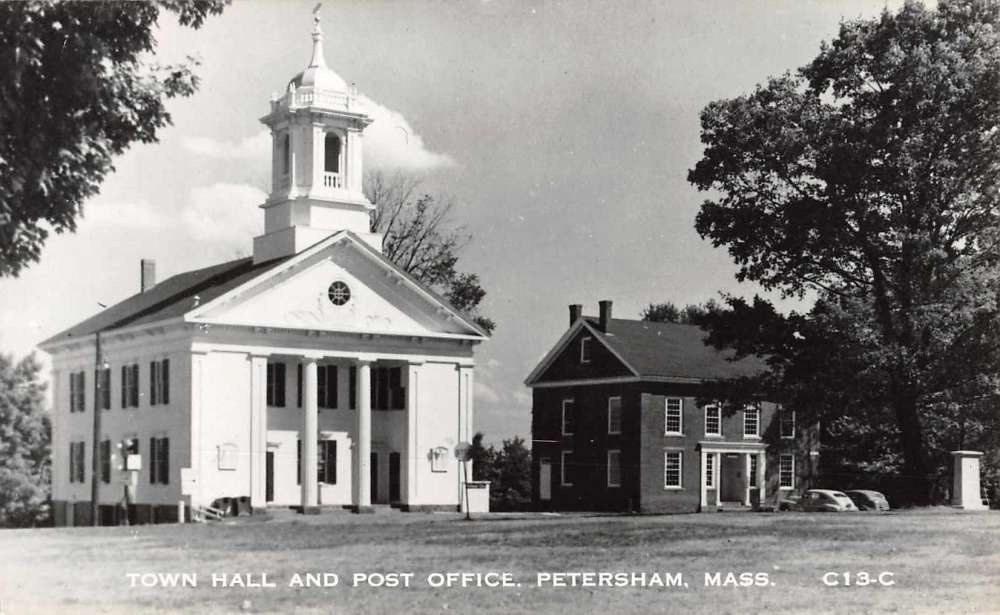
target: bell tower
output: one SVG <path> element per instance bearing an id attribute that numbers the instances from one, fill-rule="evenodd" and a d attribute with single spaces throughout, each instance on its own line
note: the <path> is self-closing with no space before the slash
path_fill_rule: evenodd
<path id="1" fill-rule="evenodd" d="M 338 231 L 351 230 L 380 251 L 383 237 L 370 231 L 370 212 L 375 208 L 363 194 L 362 148 L 364 130 L 373 120 L 359 107 L 356 87 L 350 86 L 326 65 L 323 50 L 323 34 L 317 14 L 312 35 L 313 45 L 312 58 L 307 68 L 291 79 L 283 95 L 271 99 L 270 113 L 259 120 L 270 129 L 272 137 L 272 173 L 271 190 L 266 202 L 260 206 L 265 212 L 265 233 L 253 239 L 254 263 L 297 253 Z"/>

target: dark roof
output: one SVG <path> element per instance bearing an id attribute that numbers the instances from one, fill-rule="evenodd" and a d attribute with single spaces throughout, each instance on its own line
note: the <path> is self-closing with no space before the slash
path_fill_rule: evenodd
<path id="1" fill-rule="evenodd" d="M 707 333 L 695 325 L 620 319 L 610 319 L 607 332 L 600 332 L 598 318 L 586 317 L 587 321 L 598 333 L 599 337 L 643 377 L 663 377 L 705 379 L 726 379 L 743 376 L 751 376 L 767 369 L 765 361 L 755 357 L 748 357 L 735 361 L 731 360 L 735 353 L 731 350 L 720 351 L 704 343 Z"/>
<path id="2" fill-rule="evenodd" d="M 182 316 L 194 308 L 194 295 L 198 296 L 200 306 L 285 261 L 288 257 L 276 259 L 255 265 L 251 256 L 240 259 L 179 274 L 169 278 L 143 293 L 138 293 L 59 333 L 41 343 L 43 345 L 91 335 L 99 331 L 121 328 L 126 326 L 146 324 Z"/>

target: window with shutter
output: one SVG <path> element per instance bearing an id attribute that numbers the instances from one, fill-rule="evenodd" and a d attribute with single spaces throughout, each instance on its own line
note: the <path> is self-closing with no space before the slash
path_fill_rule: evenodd
<path id="1" fill-rule="evenodd" d="M 161 379 L 162 393 L 161 399 L 163 404 L 169 404 L 169 363 L 170 365 L 169 359 L 164 359 L 162 362 L 162 375 Z"/>
<path id="2" fill-rule="evenodd" d="M 149 471 L 149 484 L 156 484 L 157 473 L 156 469 L 157 461 L 157 447 L 156 438 L 150 438 L 149 443 L 149 461 L 148 465 Z"/>
<path id="3" fill-rule="evenodd" d="M 106 483 L 110 483 L 111 479 L 111 440 L 104 440 L 100 442 L 100 456 L 101 478 L 102 482 Z"/>
<path id="4" fill-rule="evenodd" d="M 357 366 L 351 366 L 349 372 L 349 403 L 348 407 L 353 410 L 356 409 L 357 401 Z"/>
<path id="5" fill-rule="evenodd" d="M 169 438 L 160 438 L 160 447 L 159 476 L 159 482 L 165 485 L 169 484 Z"/>

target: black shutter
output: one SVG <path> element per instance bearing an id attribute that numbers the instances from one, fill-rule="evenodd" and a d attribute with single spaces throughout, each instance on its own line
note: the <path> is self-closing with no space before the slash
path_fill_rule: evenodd
<path id="1" fill-rule="evenodd" d="M 127 389 L 127 378 L 126 373 L 128 369 L 124 364 L 121 368 L 121 407 L 126 409 L 128 400 Z"/>
<path id="2" fill-rule="evenodd" d="M 297 440 L 297 449 L 296 472 L 296 483 L 300 485 L 301 483 L 301 469 L 302 465 L 301 461 L 302 457 L 302 440 Z"/>
<path id="3" fill-rule="evenodd" d="M 148 457 L 149 481 L 150 484 L 156 484 L 156 438 L 149 438 L 150 445 Z"/>
<path id="4" fill-rule="evenodd" d="M 131 406 L 137 408 L 139 404 L 139 368 L 138 364 L 131 365 L 132 379 L 130 392 L 131 396 Z"/>
<path id="5" fill-rule="evenodd" d="M 329 407 L 334 409 L 338 408 L 338 367 L 334 365 L 335 366 L 328 366 L 330 372 L 328 375 L 328 389 Z"/>
<path id="6" fill-rule="evenodd" d="M 321 408 L 326 408 L 326 391 L 327 387 L 326 370 L 326 366 L 321 365 L 317 367 L 317 405 Z"/>
<path id="7" fill-rule="evenodd" d="M 402 386 L 402 367 L 395 367 L 390 369 L 390 383 L 391 405 L 391 409 L 405 409 L 405 390 Z"/>
<path id="8" fill-rule="evenodd" d="M 357 366 L 351 366 L 349 370 L 349 409 L 356 409 L 357 401 Z"/>
<path id="9" fill-rule="evenodd" d="M 274 364 L 268 363 L 266 366 L 266 400 L 265 402 L 266 406 L 274 406 Z"/>
<path id="10" fill-rule="evenodd" d="M 75 443 L 70 441 L 69 446 L 69 482 L 74 484 L 75 480 Z"/>
<path id="11" fill-rule="evenodd" d="M 162 404 L 169 404 L 169 359 L 164 359 L 162 362 Z"/>
<path id="12" fill-rule="evenodd" d="M 285 407 L 286 403 L 286 367 L 284 363 L 278 363 L 276 366 L 276 374 L 277 380 L 275 405 L 279 407 Z"/>
<path id="13" fill-rule="evenodd" d="M 337 484 L 337 443 L 336 439 L 331 441 L 327 441 L 328 446 L 327 450 L 328 454 L 326 470 L 327 472 L 327 484 Z"/>
<path id="14" fill-rule="evenodd" d="M 85 461 L 86 457 L 85 448 L 85 442 L 78 442 L 78 468 L 79 482 L 83 483 L 86 479 L 86 474 Z"/>
<path id="15" fill-rule="evenodd" d="M 297 365 L 297 383 L 296 387 L 297 393 L 297 407 L 300 408 L 302 407 L 303 399 L 303 393 L 302 389 L 303 379 L 303 366 L 300 362 Z"/>
<path id="16" fill-rule="evenodd" d="M 150 363 L 150 371 L 149 369 L 150 377 L 149 381 L 150 383 L 150 390 L 149 401 L 150 405 L 156 405 L 157 403 L 156 385 L 157 379 L 157 364 L 155 361 Z"/>
<path id="17" fill-rule="evenodd" d="M 159 482 L 164 485 L 169 484 L 169 438 L 160 438 L 160 452 L 159 475 Z"/>
<path id="18" fill-rule="evenodd" d="M 111 473 L 110 461 L 111 449 L 111 444 L 110 440 L 104 440 L 100 442 L 100 456 L 101 478 L 102 482 L 106 483 L 110 483 Z"/>

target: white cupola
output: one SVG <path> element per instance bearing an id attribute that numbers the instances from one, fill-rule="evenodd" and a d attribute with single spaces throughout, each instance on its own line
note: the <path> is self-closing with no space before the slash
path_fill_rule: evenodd
<path id="1" fill-rule="evenodd" d="M 270 113 L 260 120 L 270 128 L 272 139 L 272 179 L 270 196 L 261 207 L 265 213 L 265 233 L 254 238 L 254 263 L 297 253 L 338 231 L 350 230 L 381 251 L 382 236 L 370 232 L 370 212 L 375 208 L 363 194 L 362 143 L 363 129 L 373 121 L 359 106 L 357 91 L 326 65 L 323 50 L 323 34 L 317 14 L 312 34 L 313 52 L 308 67 L 290 80 L 284 94 L 272 99 Z"/>

